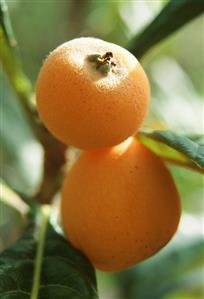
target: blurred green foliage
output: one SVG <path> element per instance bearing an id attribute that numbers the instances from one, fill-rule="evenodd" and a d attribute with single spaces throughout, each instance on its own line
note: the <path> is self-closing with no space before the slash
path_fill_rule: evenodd
<path id="1" fill-rule="evenodd" d="M 202 270 L 204 263 L 204 251 L 203 253 L 204 240 L 200 237 L 195 237 L 191 241 L 185 239 L 181 234 L 178 240 L 173 242 L 162 251 L 153 257 L 138 266 L 124 272 L 122 272 L 117 275 L 124 298 L 135 299 L 135 298 L 146 299 L 163 299 L 167 293 L 173 293 L 179 289 L 183 289 L 187 293 L 192 289 L 202 296 L 202 290 L 198 286 L 203 283 Z"/>
<path id="2" fill-rule="evenodd" d="M 10 186 L 17 190 L 28 194 L 34 192 L 37 184 L 39 183 L 41 171 L 42 157 L 41 147 L 34 139 L 33 135 L 19 106 L 18 107 L 16 96 L 7 79 L 1 69 L 0 76 L 0 81 L 2 116 L 1 120 L 2 124 L 0 127 L 0 136 L 1 142 L 0 153 L 1 175 L 7 182 Z"/>
<path id="3" fill-rule="evenodd" d="M 168 1 L 117 1 L 55 0 L 45 1 L 7 0 L 12 23 L 18 43 L 23 65 L 25 72 L 34 85 L 42 62 L 50 51 L 60 44 L 72 38 L 79 36 L 95 36 L 118 44 L 126 47 L 133 36 L 149 23 Z M 204 64 L 203 53 L 204 49 L 202 25 L 203 27 L 204 17 L 200 16 L 189 24 L 153 49 L 141 62 L 150 78 L 152 93 L 151 111 L 143 127 L 155 129 L 170 129 L 174 131 L 188 133 L 203 133 L 203 103 L 204 89 L 203 74 Z M 17 103 L 15 94 L 1 67 L 0 72 L 0 93 L 2 109 L 0 135 L 1 140 L 0 157 L 2 175 L 11 187 L 25 193 L 33 192 L 38 185 L 42 174 L 42 149 L 35 139 L 27 124 L 24 116 Z M 184 214 L 192 216 L 191 220 L 201 224 L 192 226 L 193 234 L 202 234 L 203 219 L 199 218 L 204 211 L 203 200 L 203 179 L 200 174 L 172 166 L 171 169 L 181 195 Z M 198 274 L 193 272 L 192 283 L 188 285 L 188 289 L 182 284 L 172 291 L 171 284 L 162 295 L 161 299 L 202 299 L 202 286 L 199 279 L 202 272 Z M 112 299 L 118 299 L 128 286 L 121 290 L 122 286 L 115 274 L 106 274 L 98 273 L 101 298 Z M 150 264 L 160 259 L 159 255 L 140 267 L 137 271 L 143 271 Z M 134 269 L 130 270 L 131 276 L 129 283 L 134 287 Z M 129 271 L 122 274 L 124 280 L 129 277 Z M 182 225 L 188 228 L 193 222 L 188 221 Z M 152 298 L 157 299 L 161 297 L 154 297 L 154 285 L 152 285 Z M 126 294 L 124 299 L 132 299 L 131 295 Z M 185 281 L 185 272 L 182 277 Z M 186 274 L 187 282 L 190 279 Z M 193 238 L 192 233 L 188 238 Z M 164 257 L 161 263 L 165 263 Z M 174 268 L 171 273 L 174 275 Z"/>

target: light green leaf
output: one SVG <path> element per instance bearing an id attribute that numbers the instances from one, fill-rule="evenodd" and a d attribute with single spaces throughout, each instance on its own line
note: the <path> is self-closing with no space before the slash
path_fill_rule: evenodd
<path id="1" fill-rule="evenodd" d="M 40 134 L 39 125 L 37 121 L 36 116 L 35 106 L 32 100 L 32 86 L 30 81 L 25 74 L 23 70 L 20 56 L 18 51 L 17 42 L 14 35 L 9 17 L 8 10 L 5 0 L 0 0 L 0 61 L 17 96 L 18 103 L 26 119 L 28 124 L 32 130 L 35 136 L 39 139 Z"/>
<path id="2" fill-rule="evenodd" d="M 0 259 L 0 298 L 5 299 L 17 298 L 42 299 L 46 298 L 53 299 L 71 298 L 74 299 L 94 299 L 98 298 L 96 290 L 96 283 L 94 269 L 86 258 L 79 252 L 72 247 L 62 236 L 58 234 L 49 223 L 49 215 L 47 206 L 43 206 L 40 216 L 41 222 L 36 226 L 33 222 L 30 226 L 23 237 L 17 241 L 15 245 L 1 254 Z"/>
<path id="3" fill-rule="evenodd" d="M 29 208 L 27 204 L 15 193 L 7 186 L 0 180 L 0 252 L 10 245 L 15 242 L 18 237 L 22 234 L 26 226 L 27 220 L 26 216 L 28 212 Z"/>
<path id="4" fill-rule="evenodd" d="M 34 137 L 19 106 L 16 101 L 16 97 L 4 75 L 0 69 L 0 107 L 2 111 L 1 119 L 0 134 L 1 143 L 0 152 L 1 176 L 12 188 L 27 194 L 33 193 L 41 180 L 42 164 L 42 160 L 43 156 L 42 149 L 39 144 L 35 141 Z"/>
<path id="5" fill-rule="evenodd" d="M 23 72 L 21 65 L 21 62 L 17 46 L 17 43 L 15 39 L 10 21 L 9 17 L 8 10 L 5 0 L 0 0 L 0 33 L 1 37 L 0 42 L 0 59 L 4 68 L 8 75 L 13 86 L 20 98 L 22 98 L 22 102 L 29 100 L 27 99 L 30 95 L 31 91 L 31 84 L 30 82 Z"/>
<path id="6" fill-rule="evenodd" d="M 130 43 L 129 47 L 129 51 L 131 52 L 138 58 L 142 57 L 146 52 L 158 43 L 168 36 L 199 15 L 204 12 L 204 5 L 203 0 L 170 0 L 167 4 L 159 14 L 142 32 L 137 35 L 133 39 Z"/>
<path id="7" fill-rule="evenodd" d="M 186 136 L 176 134 L 169 131 L 153 131 L 151 132 L 139 132 L 137 136 L 138 139 L 156 154 L 164 159 L 176 164 L 187 167 L 191 168 L 200 172 L 204 172 L 204 151 L 203 140 L 202 136 L 192 136 L 191 138 Z"/>
<path id="8" fill-rule="evenodd" d="M 2 112 L 1 119 L 0 135 L 1 141 L 0 155 L 1 171 L 1 177 L 13 188 L 19 190 L 28 194 L 34 192 L 40 180 L 42 161 L 42 154 L 37 143 L 34 139 L 34 135 L 29 124 L 33 123 L 33 113 L 29 114 L 28 104 L 31 91 L 31 87 L 30 83 L 23 73 L 22 69 L 16 41 L 14 37 L 5 0 L 0 0 L 0 60 L 3 67 L 0 68 L 0 88 L 1 108 Z M 3 68 L 7 75 L 9 82 L 3 72 Z M 35 160 L 32 165 L 33 156 Z M 33 155 L 33 150 L 36 153 Z"/>

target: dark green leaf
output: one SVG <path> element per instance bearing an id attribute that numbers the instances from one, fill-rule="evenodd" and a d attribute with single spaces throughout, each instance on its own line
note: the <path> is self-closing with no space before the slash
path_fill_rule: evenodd
<path id="1" fill-rule="evenodd" d="M 0 299 L 22 298 L 43 299 L 61 299 L 65 298 L 76 299 L 92 299 L 97 298 L 95 274 L 93 268 L 87 259 L 79 252 L 73 248 L 68 243 L 61 235 L 57 234 L 53 227 L 49 224 L 44 216 L 39 229 L 33 224 L 29 227 L 24 236 L 12 247 L 3 252 L 0 258 Z"/>
<path id="2" fill-rule="evenodd" d="M 178 135 L 169 131 L 153 131 L 151 132 L 139 132 L 137 136 L 139 140 L 154 152 L 158 155 L 165 159 L 170 161 L 170 162 L 192 168 L 195 170 L 202 172 L 204 171 L 204 151 L 203 140 L 202 136 L 194 135 L 192 138 L 181 135 Z"/>
<path id="3" fill-rule="evenodd" d="M 141 58 L 148 50 L 154 46 L 159 42 L 168 36 L 199 15 L 204 12 L 204 0 L 170 0 L 169 2 L 159 14 L 147 27 L 132 40 L 129 47 L 129 51 L 133 53 L 137 58 Z"/>

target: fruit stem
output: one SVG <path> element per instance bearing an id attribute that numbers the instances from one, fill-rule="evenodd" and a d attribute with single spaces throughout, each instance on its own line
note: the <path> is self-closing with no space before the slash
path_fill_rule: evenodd
<path id="1" fill-rule="evenodd" d="M 92 54 L 87 57 L 89 62 L 93 63 L 96 70 L 100 72 L 101 74 L 106 75 L 116 66 L 116 63 L 113 57 L 113 53 L 111 52 L 107 52 L 103 55 L 97 54 Z"/>

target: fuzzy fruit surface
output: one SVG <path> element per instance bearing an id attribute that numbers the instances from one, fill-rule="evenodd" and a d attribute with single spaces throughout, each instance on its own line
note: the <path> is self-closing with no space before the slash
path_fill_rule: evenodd
<path id="1" fill-rule="evenodd" d="M 120 46 L 94 38 L 77 38 L 63 44 L 55 49 L 47 58 L 44 63 L 39 74 L 36 87 L 37 105 L 40 116 L 46 127 L 59 139 L 65 143 L 84 149 L 101 148 L 118 144 L 133 134 L 141 125 L 148 111 L 150 91 L 148 80 L 143 69 L 135 57 L 129 52 Z"/>
<path id="2" fill-rule="evenodd" d="M 168 243 L 176 231 L 180 217 L 180 204 L 179 195 L 170 173 L 162 161 L 144 146 L 131 137 L 124 142 L 112 148 L 83 152 L 70 171 L 65 179 L 62 190 L 61 210 L 62 224 L 66 235 L 70 242 L 87 256 L 96 268 L 105 271 L 119 271 L 146 259 L 157 252 Z"/>

